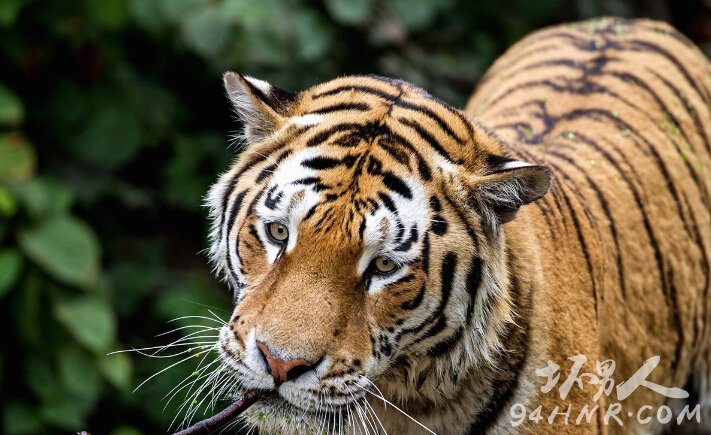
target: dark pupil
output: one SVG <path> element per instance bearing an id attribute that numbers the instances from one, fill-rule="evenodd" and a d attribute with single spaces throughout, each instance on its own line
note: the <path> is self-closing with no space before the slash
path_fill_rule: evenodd
<path id="1" fill-rule="evenodd" d="M 381 260 L 381 261 L 384 266 L 387 266 L 389 264 L 389 260 L 385 259 Z"/>
<path id="2" fill-rule="evenodd" d="M 278 226 L 277 229 L 277 233 L 280 235 L 282 235 L 284 231 L 284 227 L 280 226 Z"/>

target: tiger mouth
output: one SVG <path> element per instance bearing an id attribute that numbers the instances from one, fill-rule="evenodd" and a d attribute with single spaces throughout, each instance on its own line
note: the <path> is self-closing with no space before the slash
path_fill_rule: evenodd
<path id="1" fill-rule="evenodd" d="M 258 390 L 260 393 L 260 399 L 255 403 L 265 406 L 283 409 L 303 414 L 304 413 L 316 415 L 329 414 L 338 414 L 347 412 L 359 403 L 363 402 L 367 397 L 363 394 L 339 394 L 325 393 L 315 394 L 311 400 L 303 401 L 307 403 L 296 403 L 283 395 L 276 389 Z M 247 390 L 241 390 L 236 393 L 232 399 L 239 399 Z"/>

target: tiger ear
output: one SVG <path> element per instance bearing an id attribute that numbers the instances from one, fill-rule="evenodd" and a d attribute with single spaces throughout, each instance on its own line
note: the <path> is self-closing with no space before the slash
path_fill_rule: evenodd
<path id="1" fill-rule="evenodd" d="M 526 162 L 492 154 L 487 156 L 484 160 L 484 168 L 479 174 L 467 176 L 465 182 L 470 197 L 492 227 L 511 221 L 515 216 L 521 206 L 528 204 L 539 199 L 545 195 L 551 187 L 552 179 L 551 171 L 545 167 Z"/>
<path id="2" fill-rule="evenodd" d="M 248 142 L 258 142 L 277 130 L 284 123 L 288 111 L 291 105 L 297 98 L 297 94 L 272 85 L 264 81 L 233 72 L 226 72 L 223 76 L 224 85 L 228 96 L 237 114 L 244 124 L 244 135 Z"/>

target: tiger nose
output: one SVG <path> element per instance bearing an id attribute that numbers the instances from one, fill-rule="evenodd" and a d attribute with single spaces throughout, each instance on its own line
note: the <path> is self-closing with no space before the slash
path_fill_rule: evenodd
<path id="1" fill-rule="evenodd" d="M 257 346 L 268 365 L 268 371 L 274 379 L 277 386 L 284 382 L 293 380 L 316 366 L 312 363 L 303 359 L 282 360 L 273 356 L 267 347 L 263 342 L 258 341 Z"/>

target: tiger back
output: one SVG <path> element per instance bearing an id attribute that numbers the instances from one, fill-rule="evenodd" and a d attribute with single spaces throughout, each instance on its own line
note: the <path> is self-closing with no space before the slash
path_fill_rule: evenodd
<path id="1" fill-rule="evenodd" d="M 648 378 L 661 385 L 684 387 L 699 396 L 708 420 L 711 403 L 711 306 L 709 302 L 709 256 L 711 252 L 711 221 L 709 216 L 711 111 L 711 70 L 708 60 L 683 35 L 661 22 L 607 18 L 551 28 L 530 35 L 506 52 L 490 69 L 465 110 L 510 144 L 511 154 L 552 168 L 555 181 L 550 193 L 529 210 L 540 251 L 546 292 L 556 301 L 547 312 L 546 328 L 553 331 L 546 357 L 561 365 L 571 364 L 566 358 L 586 353 L 589 360 L 614 358 L 616 383 L 629 379 L 649 357 L 660 356 L 660 364 Z M 597 417 L 613 431 L 625 433 L 637 424 L 636 411 L 647 403 L 658 407 L 669 400 L 657 393 L 644 389 L 624 401 L 625 408 L 635 411 L 634 417 L 620 416 L 627 427 L 604 423 L 604 412 Z M 645 426 L 645 430 L 656 431 L 654 421 Z M 616 402 L 614 393 L 607 401 Z"/>

